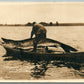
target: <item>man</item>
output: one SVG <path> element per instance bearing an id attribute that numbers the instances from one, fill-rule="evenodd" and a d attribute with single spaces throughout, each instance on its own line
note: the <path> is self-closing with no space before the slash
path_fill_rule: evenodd
<path id="1" fill-rule="evenodd" d="M 34 23 L 33 26 L 31 34 L 31 38 L 32 38 L 34 34 L 35 36 L 35 40 L 33 41 L 34 47 L 33 51 L 36 52 L 37 45 L 39 41 L 46 38 L 46 32 L 47 32 L 44 26 L 43 25 Z"/>

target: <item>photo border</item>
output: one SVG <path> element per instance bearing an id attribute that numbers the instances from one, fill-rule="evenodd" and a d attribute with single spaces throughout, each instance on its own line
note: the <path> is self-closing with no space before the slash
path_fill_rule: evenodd
<path id="1" fill-rule="evenodd" d="M 74 79 L 72 80 L 69 79 L 68 81 L 66 78 L 65 80 L 0 80 L 0 84 L 65 84 L 66 82 L 67 84 L 83 84 L 84 83 L 84 79 L 76 79 L 76 80 Z M 10 0 L 10 1 L 15 1 L 15 0 Z M 52 1 L 50 0 L 51 3 L 53 0 Z M 67 1 L 70 1 L 70 0 L 67 0 Z M 42 0 L 39 1 L 42 1 Z M 47 1 L 49 1 L 47 0 Z M 73 1 L 75 1 L 73 0 Z M 21 2 L 23 2 L 21 1 Z M 16 1 L 17 1 L 17 0 Z M 20 0 L 19 0 L 20 1 Z M 30 1 L 31 1 L 31 0 Z M 59 1 L 60 1 L 60 0 Z M 80 1 L 80 0 L 79 0 Z"/>

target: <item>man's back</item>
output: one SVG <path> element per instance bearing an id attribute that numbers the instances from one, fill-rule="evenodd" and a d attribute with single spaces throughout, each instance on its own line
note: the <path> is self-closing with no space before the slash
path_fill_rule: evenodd
<path id="1" fill-rule="evenodd" d="M 34 32 L 32 33 L 36 35 L 39 34 L 46 34 L 47 31 L 46 30 L 44 26 L 40 24 L 34 24 L 32 31 Z"/>

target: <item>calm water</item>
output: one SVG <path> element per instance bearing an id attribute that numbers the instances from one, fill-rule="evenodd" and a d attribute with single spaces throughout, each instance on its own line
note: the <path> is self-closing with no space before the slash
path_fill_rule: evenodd
<path id="1" fill-rule="evenodd" d="M 55 26 L 51 26 L 53 27 L 49 26 L 50 27 L 47 26 L 46 25 L 47 33 L 47 37 L 52 39 L 60 41 L 66 44 L 68 44 L 82 50 L 84 50 L 84 46 L 83 48 L 84 42 L 84 26 L 57 26 L 59 27 Z M 10 27 L 4 26 L 2 27 L 1 25 L 0 30 L 0 37 L 8 38 L 9 39 L 20 40 L 29 38 L 31 33 L 32 27 L 18 27 L 20 26 L 16 27 Z"/>
<path id="2" fill-rule="evenodd" d="M 47 36 L 48 38 L 59 39 L 64 39 L 62 38 L 70 39 L 75 38 L 73 39 L 79 38 L 79 39 L 83 38 L 84 28 L 84 26 L 45 26 L 45 27 L 47 30 Z M 16 39 L 20 39 L 29 38 L 30 36 L 30 35 L 32 28 L 31 26 L 25 27 L 23 27 L 19 26 L 21 27 L 17 26 L 19 27 L 8 26 L 10 27 L 6 26 L 1 26 L 0 29 L 0 37 L 10 38 L 13 39 L 11 38 Z M 81 37 L 81 38 L 78 37 L 82 36 Z"/>

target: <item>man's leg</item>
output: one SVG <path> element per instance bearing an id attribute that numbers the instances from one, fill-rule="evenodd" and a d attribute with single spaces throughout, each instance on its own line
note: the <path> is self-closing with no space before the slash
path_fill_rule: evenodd
<path id="1" fill-rule="evenodd" d="M 37 38 L 35 38 L 34 42 L 33 40 L 33 44 L 34 48 L 33 51 L 36 52 L 38 42 L 41 40 Z"/>
<path id="2" fill-rule="evenodd" d="M 34 52 L 36 52 L 37 44 L 36 39 L 33 43 L 34 48 L 33 49 Z"/>
<path id="3" fill-rule="evenodd" d="M 33 51 L 36 52 L 37 45 L 40 40 L 45 39 L 46 39 L 46 34 L 38 34 L 33 42 L 34 47 Z"/>

